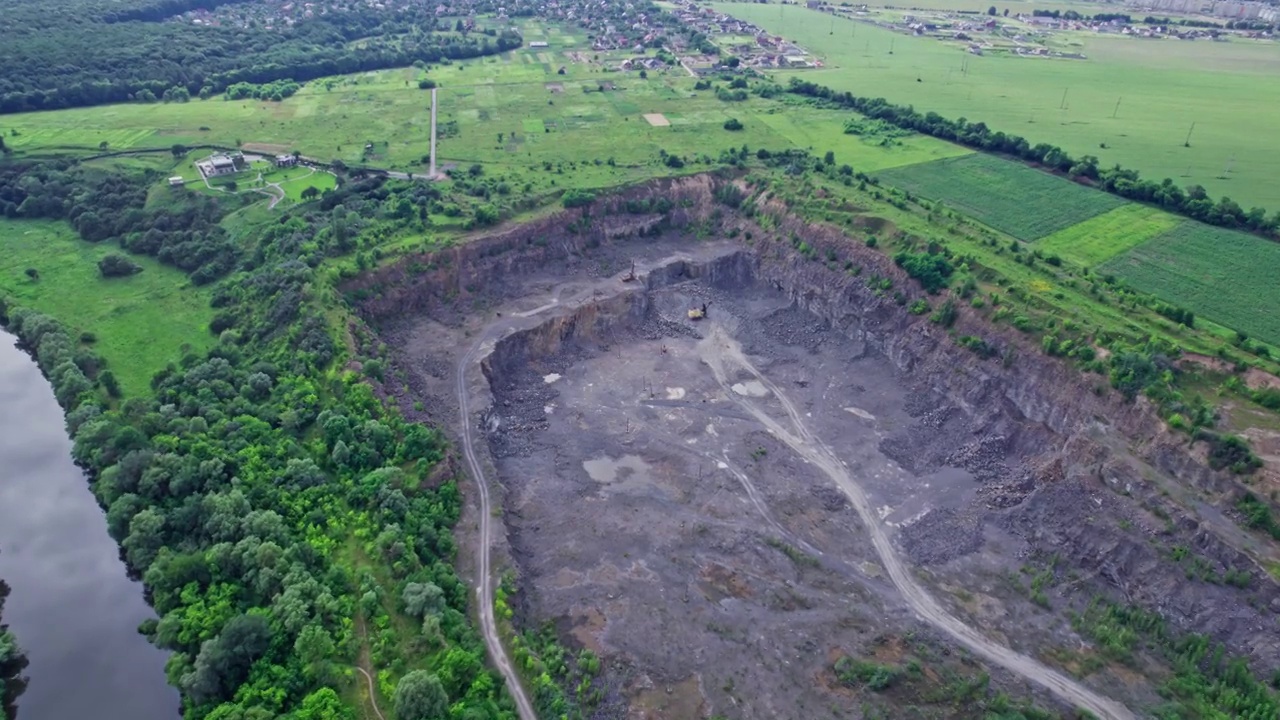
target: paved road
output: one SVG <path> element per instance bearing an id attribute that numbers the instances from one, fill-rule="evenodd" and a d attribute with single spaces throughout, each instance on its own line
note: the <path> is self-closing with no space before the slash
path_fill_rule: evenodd
<path id="1" fill-rule="evenodd" d="M 477 591 L 482 634 L 491 660 L 503 676 L 509 693 L 515 701 L 521 720 L 537 720 L 537 715 L 507 655 L 499 637 L 493 607 L 493 584 L 490 547 L 492 508 L 487 479 L 475 451 L 474 430 L 470 414 L 468 385 L 466 379 L 467 370 L 477 361 L 482 347 L 487 340 L 497 335 L 499 328 L 495 326 L 487 330 L 461 359 L 456 370 L 456 389 L 460 413 L 462 447 L 465 459 L 480 496 L 480 528 L 477 554 L 479 583 Z"/>
<path id="2" fill-rule="evenodd" d="M 896 588 L 916 614 L 976 653 L 1049 690 L 1064 700 L 1107 720 L 1136 720 L 1136 716 L 1122 705 L 1099 695 L 1071 678 L 1032 659 L 995 642 L 948 613 L 912 576 L 897 554 L 863 490 L 854 481 L 845 465 L 821 439 L 813 435 L 804 422 L 802 415 L 780 388 L 761 373 L 743 353 L 739 344 L 718 326 L 713 326 L 707 337 L 699 345 L 700 354 L 728 396 L 803 458 L 807 459 L 831 478 L 850 500 L 867 528 L 877 552 Z M 787 416 L 788 423 L 780 422 L 751 400 L 731 391 L 728 370 L 732 366 L 746 370 L 769 389 Z"/>

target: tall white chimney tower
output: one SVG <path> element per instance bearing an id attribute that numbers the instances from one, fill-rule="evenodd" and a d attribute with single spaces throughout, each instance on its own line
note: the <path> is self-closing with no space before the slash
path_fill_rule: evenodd
<path id="1" fill-rule="evenodd" d="M 437 118 L 437 88 L 431 88 L 431 116 L 430 147 L 429 178 L 434 181 L 437 177 L 436 160 Z"/>

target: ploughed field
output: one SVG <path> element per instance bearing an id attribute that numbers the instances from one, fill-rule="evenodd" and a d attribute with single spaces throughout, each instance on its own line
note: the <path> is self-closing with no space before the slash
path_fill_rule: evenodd
<path id="1" fill-rule="evenodd" d="M 1125 446 L 1123 434 L 1150 428 L 1136 408 L 1111 413 L 1051 360 L 1034 358 L 1012 370 L 951 345 L 943 332 L 871 288 L 867 276 L 890 278 L 911 295 L 920 292 L 875 253 L 820 232 L 809 239 L 822 257 L 829 248 L 848 261 L 815 262 L 733 215 L 699 237 L 657 217 L 617 217 L 594 210 L 594 225 L 573 216 L 410 261 L 408 274 L 377 277 L 382 291 L 365 305 L 405 382 L 399 398 L 406 414 L 458 428 L 459 392 L 466 396 L 473 448 L 492 499 L 494 565 L 511 570 L 517 626 L 553 621 L 562 643 L 603 657 L 606 693 L 589 706 L 598 717 L 815 717 L 926 706 L 945 718 L 1008 702 L 998 691 L 1056 710 L 1083 706 L 1101 717 L 1143 717 L 1162 702 L 1154 682 L 1165 662 L 1132 638 L 1126 648 L 1141 660 L 1106 651 L 1114 606 L 1162 609 L 1180 629 L 1204 633 L 1265 667 L 1276 662 L 1276 647 L 1246 630 L 1267 622 L 1275 588 L 1229 543 L 1241 537 L 1235 525 L 1213 513 L 1198 526 L 1162 487 L 1176 482 Z M 477 493 L 468 491 L 471 508 L 460 527 L 465 562 L 479 547 Z M 1187 561 L 1240 579 L 1239 583 L 1188 582 Z M 1195 546 L 1192 562 L 1166 548 Z"/>

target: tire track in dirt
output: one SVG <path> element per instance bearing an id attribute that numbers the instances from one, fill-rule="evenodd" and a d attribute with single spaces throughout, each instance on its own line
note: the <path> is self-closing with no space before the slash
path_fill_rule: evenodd
<path id="1" fill-rule="evenodd" d="M 947 612 L 913 577 L 898 555 L 866 495 L 834 452 L 809 430 L 798 411 L 782 390 L 755 367 L 742 351 L 740 344 L 718 325 L 712 325 L 706 338 L 698 343 L 699 354 L 728 396 L 801 457 L 811 462 L 832 480 L 848 498 L 866 527 L 879 557 L 899 593 L 916 614 L 977 654 L 1045 688 L 1064 700 L 1108 720 L 1136 720 L 1136 716 L 1122 705 L 1098 694 L 1063 674 L 992 640 Z M 767 388 L 786 413 L 792 427 L 788 428 L 755 403 L 733 391 L 728 374 L 731 365 L 748 372 Z"/>

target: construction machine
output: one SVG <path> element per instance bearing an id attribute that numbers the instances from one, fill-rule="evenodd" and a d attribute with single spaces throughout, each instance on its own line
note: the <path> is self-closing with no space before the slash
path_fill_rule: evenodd
<path id="1" fill-rule="evenodd" d="M 703 320 L 707 316 L 708 308 L 708 303 L 703 303 L 700 308 L 695 308 L 688 310 L 688 318 L 693 321 Z"/>

